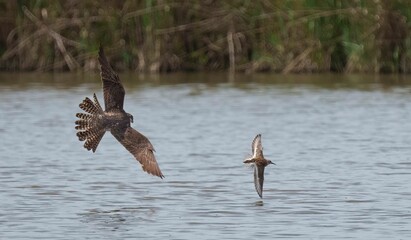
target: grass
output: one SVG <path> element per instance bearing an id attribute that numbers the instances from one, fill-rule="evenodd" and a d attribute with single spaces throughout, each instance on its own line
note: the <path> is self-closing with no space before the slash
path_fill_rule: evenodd
<path id="1" fill-rule="evenodd" d="M 106 1 L 102 4 L 91 0 L 54 1 L 40 0 L 0 1 L 0 57 L 0 69 L 8 71 L 74 71 L 93 70 L 97 68 L 96 57 L 97 50 L 100 44 L 104 46 L 114 68 L 118 70 L 132 70 L 146 72 L 168 72 L 177 71 L 224 70 L 250 72 L 270 71 L 288 73 L 327 72 L 407 73 L 411 71 L 409 30 L 411 15 L 411 2 L 383 0 L 376 1 L 360 0 L 290 0 L 286 1 L 266 0 L 247 1 L 185 0 Z"/>

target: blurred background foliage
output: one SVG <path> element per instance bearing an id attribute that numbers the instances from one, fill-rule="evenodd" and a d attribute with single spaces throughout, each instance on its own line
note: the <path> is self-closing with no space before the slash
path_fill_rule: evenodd
<path id="1" fill-rule="evenodd" d="M 411 73 L 411 53 L 409 32 L 411 15 L 411 1 L 371 0 L 233 0 L 229 1 L 207 0 L 137 0 L 114 1 L 71 0 L 63 1 L 39 0 L 0 0 L 0 69 L 4 71 L 68 71 L 97 69 L 96 55 L 100 44 L 104 46 L 114 68 L 119 71 L 126 70 L 149 72 L 194 71 L 203 70 L 216 71 L 223 70 L 247 72 L 271 71 L 284 73 L 331 72 Z"/>

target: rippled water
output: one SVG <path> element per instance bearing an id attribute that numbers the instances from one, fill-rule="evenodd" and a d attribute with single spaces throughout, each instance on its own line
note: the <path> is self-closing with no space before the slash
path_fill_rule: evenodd
<path id="1" fill-rule="evenodd" d="M 411 86 L 406 79 L 384 76 L 380 78 L 355 76 L 340 77 L 331 75 L 293 76 L 271 75 L 248 75 L 229 78 L 224 74 L 145 76 L 122 75 L 126 88 L 125 109 L 134 115 L 134 126 L 150 138 L 156 150 L 157 159 L 166 178 L 162 180 L 144 173 L 129 153 L 109 134 L 105 135 L 95 154 L 86 151 L 76 137 L 74 127 L 75 113 L 80 111 L 78 105 L 86 96 L 91 97 L 95 91 L 102 102 L 101 87 L 97 73 L 90 76 L 62 74 L 50 75 L 11 75 L 1 74 L 0 80 L 0 239 L 123 239 L 128 238 L 151 239 L 272 239 L 276 238 L 325 239 L 411 239 Z M 252 169 L 243 166 L 242 161 L 251 151 L 251 141 L 257 133 L 261 133 L 266 157 L 278 164 L 266 167 L 264 197 L 260 199 L 254 189 Z"/>

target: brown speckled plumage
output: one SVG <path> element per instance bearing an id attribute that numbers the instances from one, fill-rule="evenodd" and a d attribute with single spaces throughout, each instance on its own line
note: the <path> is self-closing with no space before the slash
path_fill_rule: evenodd
<path id="1" fill-rule="evenodd" d="M 245 159 L 244 163 L 249 163 L 253 164 L 254 170 L 254 182 L 255 188 L 261 199 L 263 194 L 264 173 L 265 167 L 270 164 L 276 164 L 271 161 L 264 158 L 262 145 L 261 142 L 261 134 L 258 134 L 254 139 L 252 143 L 252 154 L 253 154 L 251 158 Z"/>
<path id="2" fill-rule="evenodd" d="M 103 84 L 103 88 L 105 109 L 104 112 L 94 93 L 93 98 L 94 101 L 86 97 L 78 106 L 87 113 L 77 113 L 75 117 L 79 118 L 75 123 L 78 137 L 80 141 L 85 141 L 84 146 L 87 150 L 91 150 L 95 152 L 100 142 L 106 131 L 110 131 L 117 140 L 139 161 L 144 171 L 150 174 L 163 178 L 164 176 L 160 170 L 154 155 L 154 148 L 148 139 L 142 134 L 131 127 L 129 123 L 133 121 L 132 115 L 125 112 L 123 108 L 125 92 L 124 88 L 118 76 L 110 66 L 105 56 L 103 49 L 100 47 L 98 60 L 101 68 L 101 77 Z"/>

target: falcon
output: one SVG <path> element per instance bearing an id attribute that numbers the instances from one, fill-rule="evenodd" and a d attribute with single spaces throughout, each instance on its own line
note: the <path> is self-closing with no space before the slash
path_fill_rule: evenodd
<path id="1" fill-rule="evenodd" d="M 255 188 L 261 199 L 262 197 L 263 189 L 264 177 L 264 173 L 265 167 L 269 165 L 270 164 L 276 164 L 272 162 L 273 161 L 264 158 L 262 145 L 261 140 L 261 134 L 258 134 L 254 139 L 252 143 L 252 154 L 253 154 L 251 158 L 245 159 L 244 163 L 249 164 L 253 164 L 254 170 L 254 182 Z"/>
<path id="2" fill-rule="evenodd" d="M 133 123 L 133 116 L 125 111 L 123 108 L 125 93 L 124 88 L 117 74 L 111 67 L 107 60 L 102 47 L 100 47 L 98 59 L 100 66 L 100 72 L 103 85 L 103 92 L 104 96 L 105 110 L 103 110 L 95 94 L 93 96 L 93 100 L 87 97 L 78 105 L 86 113 L 77 113 L 75 117 L 79 118 L 75 123 L 78 137 L 80 141 L 85 141 L 84 148 L 90 150 L 94 153 L 106 131 L 110 131 L 113 136 L 130 152 L 141 165 L 143 170 L 148 173 L 158 177 L 163 178 L 164 176 L 161 171 L 154 155 L 154 147 L 145 136 L 130 126 L 130 123 Z"/>

